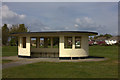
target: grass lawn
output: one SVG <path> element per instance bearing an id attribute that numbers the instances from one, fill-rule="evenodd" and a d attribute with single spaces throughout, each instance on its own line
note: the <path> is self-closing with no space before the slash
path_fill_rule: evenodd
<path id="1" fill-rule="evenodd" d="M 2 64 L 8 63 L 13 61 L 11 60 L 2 60 Z"/>
<path id="2" fill-rule="evenodd" d="M 94 56 L 105 57 L 109 59 L 105 61 L 93 62 L 62 62 L 58 63 L 52 62 L 42 62 L 30 64 L 24 65 L 18 67 L 14 67 L 6 69 L 3 70 L 3 78 L 117 78 L 118 76 L 118 47 L 116 46 L 90 46 L 90 56 Z M 14 46 L 13 48 L 15 49 Z"/>
<path id="3" fill-rule="evenodd" d="M 17 46 L 3 46 L 2 49 L 2 54 L 3 58 L 5 56 L 17 56 Z"/>

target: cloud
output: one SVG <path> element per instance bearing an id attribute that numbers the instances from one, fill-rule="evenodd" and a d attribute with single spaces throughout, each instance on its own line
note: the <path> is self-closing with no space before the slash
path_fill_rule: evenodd
<path id="1" fill-rule="evenodd" d="M 3 24 L 7 24 L 8 27 L 11 27 L 13 23 L 14 24 L 20 24 L 24 23 L 26 26 L 27 27 L 31 30 L 29 31 L 39 31 L 50 30 L 50 27 L 49 27 L 45 25 L 37 18 L 32 17 L 24 15 L 25 14 L 18 14 L 15 12 L 12 11 L 12 9 L 11 11 L 7 5 L 3 5 L 2 8 L 2 22 Z"/>
<path id="2" fill-rule="evenodd" d="M 10 28 L 12 27 L 12 24 L 7 24 L 7 27 Z"/>
<path id="3" fill-rule="evenodd" d="M 86 17 L 85 18 L 84 16 L 84 20 L 88 23 L 91 24 L 95 22 L 90 18 Z"/>
<path id="4" fill-rule="evenodd" d="M 96 24 L 95 23 L 91 18 L 87 17 L 82 17 L 84 18 L 76 18 L 76 23 L 79 24 L 83 25 L 84 24 L 90 24 L 88 25 L 92 24 Z"/>
<path id="5" fill-rule="evenodd" d="M 79 25 L 77 24 L 73 25 L 76 27 L 79 27 Z"/>
<path id="6" fill-rule="evenodd" d="M 110 33 L 114 34 L 114 32 L 118 31 L 118 24 L 117 26 L 118 18 L 118 10 L 117 3 L 28 3 L 4 3 L 5 9 L 5 10 L 13 12 L 12 13 L 12 14 L 17 17 L 14 17 L 12 15 L 8 16 L 9 14 L 5 15 L 7 16 L 7 20 L 4 16 L 3 22 L 5 22 L 11 24 L 22 23 L 26 24 L 26 25 L 30 30 L 31 31 L 36 31 L 53 30 L 85 30 L 96 31 L 100 33 Z M 23 14 L 18 14 L 21 13 L 24 12 Z M 15 12 L 16 11 L 18 12 Z"/>
<path id="7" fill-rule="evenodd" d="M 76 23 L 82 24 L 81 23 L 81 22 L 80 18 L 76 18 Z"/>
<path id="8" fill-rule="evenodd" d="M 94 22 L 94 20 L 92 18 L 86 17 L 82 17 L 84 18 L 76 18 L 74 27 L 79 28 L 95 28 L 99 26 Z"/>
<path id="9" fill-rule="evenodd" d="M 92 31 L 103 32 L 103 28 L 105 30 L 107 30 L 107 27 L 104 25 L 97 24 L 92 18 L 88 17 L 83 17 L 81 18 L 77 18 L 75 19 L 75 23 L 73 29 L 80 30 L 87 30 Z"/>
<path id="10" fill-rule="evenodd" d="M 13 24 L 17 23 L 21 23 L 22 22 L 23 23 L 24 18 L 25 20 L 26 15 L 22 14 L 17 14 L 17 13 L 12 11 L 12 10 L 9 9 L 7 5 L 3 5 L 2 8 L 2 16 L 3 24 L 6 23 L 11 24 L 15 23 Z"/>

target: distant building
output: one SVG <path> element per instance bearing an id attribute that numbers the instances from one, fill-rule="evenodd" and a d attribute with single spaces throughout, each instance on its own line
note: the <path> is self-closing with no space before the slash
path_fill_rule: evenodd
<path id="1" fill-rule="evenodd" d="M 94 41 L 104 41 L 108 39 L 105 37 L 99 37 Z"/>

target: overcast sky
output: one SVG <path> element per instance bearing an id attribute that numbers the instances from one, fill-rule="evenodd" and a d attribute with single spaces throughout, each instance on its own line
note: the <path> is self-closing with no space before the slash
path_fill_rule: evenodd
<path id="1" fill-rule="evenodd" d="M 118 3 L 116 2 L 70 2 L 63 3 L 61 2 L 28 2 L 4 2 L 2 5 L 2 19 L 3 23 L 12 24 L 19 24 L 24 23 L 30 30 L 31 31 L 40 31 L 59 30 L 66 30 L 89 31 L 97 31 L 99 34 L 104 33 L 102 34 L 109 33 L 115 36 L 118 32 Z"/>

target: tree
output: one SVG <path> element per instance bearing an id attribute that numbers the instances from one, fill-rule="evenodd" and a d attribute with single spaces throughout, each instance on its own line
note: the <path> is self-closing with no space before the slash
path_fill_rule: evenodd
<path id="1" fill-rule="evenodd" d="M 105 35 L 101 34 L 97 36 L 94 36 L 94 39 L 96 39 L 100 37 L 106 37 L 108 39 L 112 37 L 112 35 L 110 34 L 103 34 Z"/>
<path id="2" fill-rule="evenodd" d="M 101 34 L 100 33 L 99 37 L 103 37 L 105 35 Z"/>
<path id="3" fill-rule="evenodd" d="M 19 32 L 27 32 L 28 30 L 27 26 L 26 28 L 24 24 L 19 24 L 18 31 Z"/>
<path id="4" fill-rule="evenodd" d="M 28 32 L 28 28 L 24 26 L 26 25 L 22 24 L 18 24 L 20 25 L 12 25 L 12 27 L 10 29 L 10 33 L 23 32 Z"/>
<path id="5" fill-rule="evenodd" d="M 9 27 L 8 29 L 7 24 L 4 24 L 2 28 L 2 43 L 3 45 L 7 45 L 9 36 Z"/>
<path id="6" fill-rule="evenodd" d="M 94 39 L 97 39 L 99 36 L 98 35 L 96 36 L 95 34 Z"/>
<path id="7" fill-rule="evenodd" d="M 27 27 L 26 28 L 24 24 L 20 24 L 18 25 L 12 25 L 12 27 L 10 29 L 10 33 L 23 32 L 28 32 L 28 28 Z M 11 37 L 10 44 L 12 46 L 16 46 L 18 43 L 18 38 L 16 37 Z"/>
<path id="8" fill-rule="evenodd" d="M 112 35 L 110 34 L 106 34 L 103 36 L 107 38 L 107 39 L 112 37 Z"/>
<path id="9" fill-rule="evenodd" d="M 11 36 L 10 45 L 12 46 L 16 46 L 18 42 L 18 38 L 16 37 Z M 12 25 L 12 27 L 10 29 L 10 33 L 14 33 L 18 32 L 18 30 L 19 26 L 17 25 Z"/>

